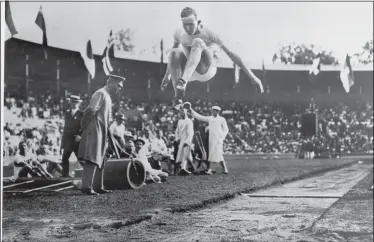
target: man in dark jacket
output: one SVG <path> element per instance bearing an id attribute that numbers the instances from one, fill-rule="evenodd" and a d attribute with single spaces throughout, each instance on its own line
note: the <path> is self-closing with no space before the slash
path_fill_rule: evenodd
<path id="1" fill-rule="evenodd" d="M 79 96 L 71 95 L 70 98 L 69 107 L 65 114 L 65 124 L 62 137 L 61 145 L 61 149 L 63 149 L 62 162 L 63 172 L 62 177 L 69 177 L 69 158 L 74 151 L 75 156 L 78 157 L 78 152 L 79 144 L 81 137 L 81 131 L 80 133 L 81 126 L 81 122 L 83 115 L 83 111 L 79 107 L 82 101 Z"/>

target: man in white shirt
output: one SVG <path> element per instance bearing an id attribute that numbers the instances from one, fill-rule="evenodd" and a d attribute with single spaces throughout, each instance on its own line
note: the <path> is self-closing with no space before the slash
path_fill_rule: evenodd
<path id="1" fill-rule="evenodd" d="M 118 141 L 122 148 L 125 146 L 125 132 L 126 134 L 125 120 L 126 120 L 124 115 L 118 113 L 116 121 L 111 124 L 109 128 L 109 131 L 113 134 L 114 138 Z"/>
<path id="2" fill-rule="evenodd" d="M 229 130 L 225 118 L 219 115 L 221 108 L 217 106 L 212 106 L 212 116 L 203 116 L 194 111 L 191 107 L 191 104 L 187 102 L 183 106 L 191 110 L 191 112 L 194 118 L 200 121 L 207 122 L 209 125 L 209 155 L 208 159 L 209 163 L 209 167 L 206 173 L 208 174 L 212 174 L 211 163 L 221 163 L 222 168 L 224 174 L 228 174 L 228 170 L 223 155 L 223 144 L 224 140 L 227 135 Z"/>
<path id="3" fill-rule="evenodd" d="M 155 136 L 152 140 L 151 138 L 151 147 L 152 153 L 155 152 L 156 152 L 165 156 L 168 154 L 167 149 L 167 147 L 163 139 L 162 138 L 162 132 L 161 130 L 157 130 L 156 133 L 156 138 Z"/>
<path id="4" fill-rule="evenodd" d="M 150 158 L 152 153 L 151 141 L 154 137 L 151 133 L 151 131 L 147 128 L 145 128 L 144 131 L 144 135 L 141 137 L 142 139 L 145 143 L 143 146 L 142 151 L 146 153 L 144 154 L 148 157 L 146 158 Z"/>
<path id="5" fill-rule="evenodd" d="M 168 166 L 169 172 L 171 173 L 173 172 L 171 166 L 171 158 L 168 152 L 167 146 L 166 146 L 165 142 L 162 137 L 162 132 L 163 131 L 160 130 L 156 131 L 156 137 L 155 137 L 152 139 L 151 140 L 152 160 L 159 162 L 165 162 Z M 156 164 L 157 167 L 161 166 L 161 164 Z M 152 167 L 156 168 L 154 167 L 152 163 L 151 162 Z"/>
<path id="6" fill-rule="evenodd" d="M 192 156 L 191 151 L 192 140 L 194 135 L 194 129 L 192 120 L 187 116 L 187 110 L 180 108 L 180 118 L 178 122 L 177 127 L 175 134 L 176 140 L 178 144 L 178 150 L 176 158 L 176 164 L 180 165 L 181 170 L 179 172 L 175 172 L 180 174 L 187 175 L 191 174 L 187 169 L 187 161 L 193 166 L 193 160 Z"/>

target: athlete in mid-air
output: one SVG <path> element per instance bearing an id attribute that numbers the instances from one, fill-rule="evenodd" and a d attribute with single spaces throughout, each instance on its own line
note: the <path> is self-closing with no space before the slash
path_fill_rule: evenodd
<path id="1" fill-rule="evenodd" d="M 217 34 L 201 24 L 194 9 L 187 7 L 181 11 L 181 18 L 183 26 L 183 29 L 177 30 L 174 34 L 174 44 L 172 49 L 170 50 L 169 59 L 167 70 L 161 84 L 161 90 L 164 91 L 169 82 L 169 74 L 171 78 L 177 100 L 181 103 L 180 99 L 184 97 L 187 83 L 191 81 L 196 81 L 205 82 L 213 78 L 218 70 L 213 55 L 213 51 L 212 47 L 216 45 L 221 48 L 236 65 L 243 70 L 253 83 L 257 84 L 261 93 L 263 93 L 263 86 L 260 79 L 256 77 L 250 69 L 243 62 L 237 53 L 235 53 L 226 46 Z"/>

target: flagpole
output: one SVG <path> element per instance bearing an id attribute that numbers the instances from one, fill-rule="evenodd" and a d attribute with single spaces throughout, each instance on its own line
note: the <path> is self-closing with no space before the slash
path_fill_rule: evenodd
<path id="1" fill-rule="evenodd" d="M 151 76 L 149 73 L 148 83 L 147 87 L 148 95 L 148 99 L 150 102 L 151 98 Z"/>
<path id="2" fill-rule="evenodd" d="M 57 89 L 56 87 L 57 93 L 57 97 L 60 103 L 61 96 L 60 98 L 60 60 L 57 60 L 56 67 L 57 67 L 56 70 L 56 81 Z"/>
<path id="3" fill-rule="evenodd" d="M 163 43 L 163 39 L 161 39 L 160 44 L 161 58 L 161 64 L 163 64 L 163 48 L 164 50 Z"/>
<path id="4" fill-rule="evenodd" d="M 29 87 L 29 65 L 28 61 L 29 63 L 29 57 L 27 53 L 25 57 L 26 62 L 25 71 L 26 76 L 25 80 L 26 84 L 26 100 L 28 99 Z"/>
<path id="5" fill-rule="evenodd" d="M 88 96 L 91 96 L 91 76 L 89 72 L 87 72 L 87 89 L 88 87 L 87 92 Z"/>

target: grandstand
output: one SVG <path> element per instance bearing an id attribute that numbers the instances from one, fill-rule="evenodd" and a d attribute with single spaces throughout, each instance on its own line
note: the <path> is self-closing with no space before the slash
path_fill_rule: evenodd
<path id="1" fill-rule="evenodd" d="M 322 66 L 322 70 L 315 84 L 309 81 L 309 66 L 283 65 L 268 64 L 265 70 L 254 70 L 255 75 L 260 77 L 264 83 L 265 93 L 261 95 L 256 93 L 245 75 L 240 75 L 240 83 L 234 88 L 234 72 L 232 68 L 219 68 L 216 76 L 207 83 L 192 82 L 188 87 L 187 100 L 193 100 L 196 110 L 203 114 L 208 114 L 210 105 L 217 104 L 222 107 L 231 132 L 225 141 L 225 150 L 226 154 L 249 153 L 296 153 L 302 144 L 313 143 L 319 153 L 335 151 L 337 145 L 344 153 L 365 152 L 372 152 L 373 121 L 372 114 L 373 82 L 373 69 L 365 67 L 354 67 L 355 82 L 349 93 L 345 92 L 339 78 L 340 66 Z M 45 120 L 52 120 L 62 134 L 64 101 L 67 94 L 78 94 L 87 101 L 90 94 L 102 86 L 106 79 L 101 63 L 101 56 L 95 56 L 97 69 L 95 77 L 89 85 L 87 72 L 83 61 L 78 52 L 49 47 L 47 47 L 48 59 L 45 59 L 43 49 L 40 45 L 19 39 L 13 38 L 5 42 L 5 107 L 5 123 L 9 123 L 5 130 L 10 132 L 9 136 L 22 135 L 22 129 L 27 130 L 34 128 L 41 129 Z M 172 86 L 164 93 L 160 93 L 160 83 L 167 64 L 127 59 L 116 58 L 111 61 L 127 79 L 121 94 L 119 104 L 116 104 L 115 109 L 127 114 L 126 128 L 136 135 L 146 126 L 162 130 L 166 138 L 173 133 L 177 119 L 174 113 L 167 108 L 173 94 Z M 312 96 L 318 108 L 317 138 L 313 140 L 305 140 L 300 135 L 302 115 L 308 107 Z M 59 137 L 56 141 L 50 142 L 39 140 L 37 145 L 49 144 L 51 153 L 58 155 Z M 12 123 L 9 119 L 14 116 L 21 129 L 19 133 L 12 132 Z M 7 138 L 7 153 L 15 152 L 15 146 Z M 331 132 L 337 134 L 338 142 L 326 133 Z M 201 124 L 196 123 L 196 130 L 201 130 Z M 26 79 L 26 63 L 28 67 L 29 75 Z M 59 69 L 59 80 L 57 80 L 57 69 Z M 34 115 L 31 122 L 26 121 Z M 31 111 L 32 107 L 39 111 Z M 17 120 L 17 116 L 25 122 Z M 33 127 L 39 123 L 38 127 Z"/>
<path id="2" fill-rule="evenodd" d="M 307 100 L 314 96 L 319 101 L 344 100 L 372 100 L 373 92 L 373 71 L 372 66 L 354 66 L 355 83 L 349 94 L 345 93 L 339 78 L 340 67 L 322 66 L 322 71 L 316 83 L 311 83 L 308 78 L 310 66 L 270 64 L 266 66 L 266 77 L 263 81 L 265 89 L 269 89 L 269 95 L 259 95 L 255 96 L 245 75 L 240 75 L 240 81 L 237 87 L 233 89 L 234 81 L 234 72 L 232 68 L 219 68 L 216 76 L 207 83 L 192 82 L 188 88 L 187 99 L 193 99 L 207 96 L 209 100 L 215 101 L 228 100 L 245 101 L 252 100 Z M 29 71 L 29 90 L 36 94 L 44 92 L 46 85 L 51 92 L 58 94 L 58 87 L 60 95 L 64 94 L 66 90 L 70 92 L 87 92 L 87 72 L 83 61 L 80 57 L 80 53 L 51 47 L 47 47 L 48 60 L 44 60 L 44 52 L 39 44 L 13 38 L 7 41 L 5 47 L 5 79 L 6 91 L 22 88 L 25 90 L 26 86 L 25 73 L 26 55 L 28 55 Z M 115 59 L 111 61 L 120 68 L 119 72 L 127 78 L 122 95 L 138 101 L 147 101 L 151 100 L 169 101 L 173 95 L 171 85 L 166 93 L 160 93 L 161 79 L 166 68 L 166 64 L 128 59 Z M 96 54 L 95 59 L 97 68 L 95 77 L 92 81 L 91 90 L 95 90 L 103 84 L 105 77 L 101 62 L 101 57 Z M 255 75 L 263 79 L 263 69 L 254 69 Z M 59 59 L 60 79 L 59 85 L 56 79 L 57 65 Z M 147 86 L 150 79 L 150 87 Z M 147 93 L 143 91 L 149 89 Z"/>

